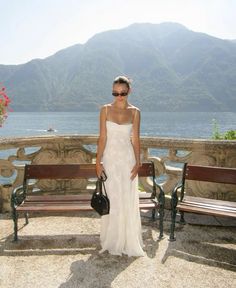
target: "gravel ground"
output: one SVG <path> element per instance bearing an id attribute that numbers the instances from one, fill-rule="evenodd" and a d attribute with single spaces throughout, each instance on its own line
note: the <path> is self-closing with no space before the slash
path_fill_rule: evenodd
<path id="1" fill-rule="evenodd" d="M 177 224 L 176 231 L 177 242 L 168 242 L 169 222 L 169 215 L 167 211 L 164 226 L 165 236 L 162 240 L 158 240 L 158 233 L 157 222 L 152 222 L 146 217 L 142 217 L 143 238 L 145 246 L 146 256 L 142 257 L 112 256 L 107 253 L 99 254 L 100 247 L 99 240 L 100 219 L 94 214 L 94 212 L 73 215 L 32 217 L 28 225 L 24 226 L 24 219 L 19 219 L 19 243 L 12 242 L 13 225 L 9 214 L 0 214 L 0 287 L 48 288 L 61 287 L 102 288 L 111 287 L 160 288 L 165 287 L 182 288 L 189 287 L 193 288 L 218 287 L 236 288 L 236 224 L 222 219 L 223 224 L 228 226 L 220 226 L 218 221 L 212 218 L 203 218 L 194 216 L 188 219 L 191 224 L 183 226 Z M 205 225 L 198 225 L 204 221 Z"/>

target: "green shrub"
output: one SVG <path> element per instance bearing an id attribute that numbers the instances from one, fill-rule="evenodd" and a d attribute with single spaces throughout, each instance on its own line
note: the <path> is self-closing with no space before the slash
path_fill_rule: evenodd
<path id="1" fill-rule="evenodd" d="M 214 119 L 212 120 L 213 124 L 213 128 L 212 139 L 217 140 L 236 140 L 236 130 L 229 130 L 224 133 L 223 134 L 219 132 L 219 126 L 216 120 Z"/>
<path id="2" fill-rule="evenodd" d="M 229 140 L 236 140 L 236 130 L 231 130 L 227 131 L 224 135 L 224 139 Z"/>

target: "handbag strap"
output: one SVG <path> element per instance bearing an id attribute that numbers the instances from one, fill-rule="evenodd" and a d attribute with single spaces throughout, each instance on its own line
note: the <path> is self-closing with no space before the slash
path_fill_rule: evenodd
<path id="1" fill-rule="evenodd" d="M 104 170 L 103 170 L 99 178 L 101 181 L 105 182 L 107 180 L 107 176 Z"/>
<path id="2" fill-rule="evenodd" d="M 106 197 L 108 197 L 107 194 L 105 186 L 104 181 L 102 181 L 103 187 Z"/>
<path id="3" fill-rule="evenodd" d="M 103 189 L 105 193 L 106 197 L 108 197 L 107 194 L 104 182 L 107 180 L 107 176 L 105 172 L 106 171 L 102 171 L 102 173 L 100 177 L 98 178 L 100 189 L 99 188 L 99 193 L 102 194 L 102 187 L 103 185 Z"/>

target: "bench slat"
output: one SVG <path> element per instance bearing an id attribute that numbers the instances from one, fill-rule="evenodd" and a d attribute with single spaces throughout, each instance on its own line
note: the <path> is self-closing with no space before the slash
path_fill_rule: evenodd
<path id="1" fill-rule="evenodd" d="M 65 203 L 61 202 L 38 202 L 28 203 L 26 202 L 16 208 L 17 212 L 25 212 L 50 211 L 54 212 L 71 211 L 76 211 L 85 210 L 90 211 L 94 209 L 90 206 L 90 201 L 88 202 L 83 201 L 81 202 L 71 202 Z M 149 199 L 145 200 L 140 201 L 139 206 L 140 209 L 151 209 L 156 208 L 158 207 L 157 203 L 156 203 Z"/>
<path id="2" fill-rule="evenodd" d="M 52 195 L 30 195 L 26 196 L 26 200 L 25 201 L 29 202 L 48 201 L 67 201 L 86 200 L 90 200 L 92 196 L 92 192 L 88 194 L 72 194 L 60 195 L 56 194 Z M 140 192 L 139 194 L 139 198 L 142 199 L 151 199 L 152 197 L 151 198 L 152 193 L 148 192 Z"/>
<path id="3" fill-rule="evenodd" d="M 182 210 L 182 206 L 187 207 L 187 206 L 190 207 L 195 207 L 197 210 L 198 206 L 201 209 L 212 210 L 220 210 L 218 211 L 224 212 L 224 210 L 227 214 L 227 212 L 231 212 L 236 214 L 236 209 L 232 207 L 233 208 L 228 208 L 221 206 L 212 206 L 204 204 L 196 203 L 189 203 L 183 202 L 179 205 L 181 206 L 176 206 L 180 209 L 178 210 Z"/>
<path id="4" fill-rule="evenodd" d="M 188 180 L 204 181 L 211 182 L 229 184 L 236 184 L 236 168 L 229 168 L 215 167 L 205 166 L 191 165 L 187 165 L 185 176 L 185 179 Z"/>
<path id="5" fill-rule="evenodd" d="M 182 205 L 187 206 L 198 207 L 211 210 L 219 210 L 221 211 L 232 212 L 236 213 L 236 208 L 234 207 L 228 207 L 221 205 L 222 206 L 218 205 L 210 205 L 209 203 L 209 205 L 205 203 L 191 202 L 187 202 L 183 201 L 182 203 L 181 201 L 180 208 L 181 206 Z"/>
<path id="6" fill-rule="evenodd" d="M 67 179 L 88 178 L 97 178 L 95 166 L 94 164 L 89 164 L 84 164 L 34 164 L 26 165 L 25 168 L 25 178 L 28 179 Z"/>
<path id="7" fill-rule="evenodd" d="M 96 168 L 95 164 L 82 164 L 35 164 L 25 165 L 25 179 L 68 179 L 89 178 L 97 178 L 96 172 Z M 153 163 L 148 162 L 144 162 L 139 169 L 138 173 L 139 177 L 148 177 L 153 175 Z"/>
<path id="8" fill-rule="evenodd" d="M 152 193 L 148 192 L 139 192 L 139 199 L 148 199 L 149 197 L 149 199 L 153 198 L 152 195 Z"/>
<path id="9" fill-rule="evenodd" d="M 228 208 L 236 209 L 236 202 L 232 202 L 223 200 L 219 200 L 213 199 L 205 198 L 190 196 L 185 196 L 183 200 L 184 203 L 198 203 L 202 205 L 215 206 Z"/>
<path id="10" fill-rule="evenodd" d="M 25 201 L 27 202 L 31 202 L 46 201 L 46 202 L 51 201 L 69 201 L 86 200 L 90 200 L 92 196 L 92 194 L 88 194 L 72 195 L 69 194 L 65 195 L 60 195 L 56 194 L 58 195 L 40 195 L 36 196 L 32 195 L 33 196 L 27 196 Z"/>
<path id="11" fill-rule="evenodd" d="M 181 211 L 193 213 L 208 215 L 218 216 L 231 217 L 236 218 L 236 213 L 234 212 L 226 211 L 222 211 L 218 209 L 211 209 L 197 206 L 189 205 L 185 205 L 184 203 L 180 203 L 182 204 L 177 205 L 177 210 L 178 208 L 180 212 Z"/>
<path id="12" fill-rule="evenodd" d="M 60 206 L 61 205 L 68 206 L 72 204 L 81 205 L 88 203 L 90 203 L 90 201 L 86 200 L 81 200 L 79 201 L 54 201 L 56 202 L 51 201 L 47 202 L 45 201 L 29 202 L 23 202 L 25 203 L 20 206 L 22 207 L 39 206 L 44 206 L 42 205 L 47 206 L 48 204 L 48 206 L 52 205 L 56 206 L 56 205 Z"/>
<path id="13" fill-rule="evenodd" d="M 83 204 L 83 203 L 79 205 L 57 205 L 47 205 L 39 206 L 41 205 L 29 206 L 19 206 L 15 209 L 19 212 L 37 212 L 42 211 L 53 212 L 57 212 L 76 211 L 91 211 L 92 209 L 90 205 L 88 205 L 88 203 Z"/>

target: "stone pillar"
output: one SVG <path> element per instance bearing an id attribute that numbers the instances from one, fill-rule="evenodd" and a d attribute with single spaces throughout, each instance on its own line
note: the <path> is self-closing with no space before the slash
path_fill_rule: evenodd
<path id="1" fill-rule="evenodd" d="M 0 212 L 3 213 L 7 212 L 11 212 L 11 199 L 12 187 L 13 189 L 12 184 L 5 184 L 1 186 L 1 190 L 0 207 Z"/>

